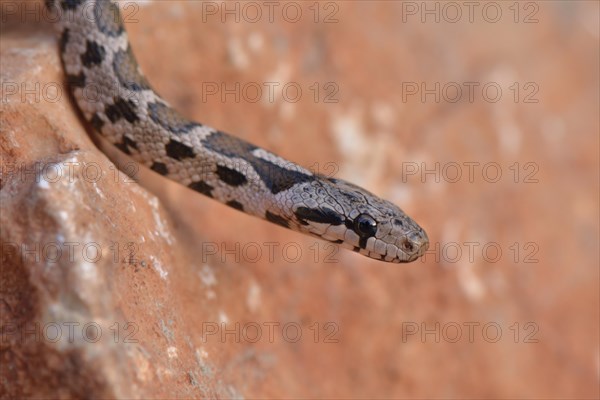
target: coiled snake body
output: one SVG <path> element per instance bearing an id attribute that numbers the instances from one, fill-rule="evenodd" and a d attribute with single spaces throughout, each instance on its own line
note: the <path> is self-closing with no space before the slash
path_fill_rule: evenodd
<path id="1" fill-rule="evenodd" d="M 85 119 L 102 135 L 121 150 L 154 171 L 189 188 L 242 211 L 288 228 L 333 242 L 375 259 L 390 262 L 407 262 L 415 260 L 427 250 L 428 238 L 424 231 L 397 206 L 345 181 L 315 174 L 268 151 L 205 125 L 184 118 L 153 90 L 140 69 L 132 52 L 117 4 L 108 0 L 46 0 L 50 12 L 59 12 L 60 51 L 71 91 Z"/>

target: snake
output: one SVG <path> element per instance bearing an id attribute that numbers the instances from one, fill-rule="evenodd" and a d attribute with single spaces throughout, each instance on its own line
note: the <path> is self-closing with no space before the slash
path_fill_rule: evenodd
<path id="1" fill-rule="evenodd" d="M 45 5 L 50 12 L 56 14 L 55 25 L 58 32 L 58 43 L 67 86 L 81 114 L 91 128 L 132 159 L 158 174 L 233 208 L 286 228 L 328 241 L 373 259 L 393 263 L 404 263 L 416 260 L 428 250 L 429 240 L 424 230 L 397 205 L 345 180 L 314 173 L 267 150 L 224 132 L 187 118 L 177 111 L 153 89 L 137 62 L 131 47 L 118 4 L 110 0 L 46 0 Z"/>

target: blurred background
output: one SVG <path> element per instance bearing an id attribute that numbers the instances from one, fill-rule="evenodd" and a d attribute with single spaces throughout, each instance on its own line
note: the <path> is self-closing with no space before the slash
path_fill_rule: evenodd
<path id="1" fill-rule="evenodd" d="M 252 322 L 262 325 L 262 340 L 224 344 L 219 335 L 212 335 L 205 346 L 222 379 L 233 383 L 244 396 L 367 398 L 597 398 L 600 378 L 599 315 L 599 6 L 597 2 L 410 2 L 392 1 L 247 3 L 177 2 L 144 2 L 128 24 L 132 44 L 143 68 L 160 93 L 187 116 L 239 136 L 312 169 L 352 181 L 398 204 L 426 229 L 432 245 L 424 258 L 408 265 L 383 264 L 270 225 L 173 188 L 168 203 L 196 254 L 194 267 L 217 281 L 204 293 L 202 321 L 225 321 L 232 330 L 237 321 L 254 337 Z M 276 333 L 273 342 L 267 336 L 267 322 L 301 324 L 303 336 L 297 342 Z M 270 259 L 268 243 L 278 243 Z"/>
<path id="2" fill-rule="evenodd" d="M 353 182 L 399 205 L 427 231 L 431 243 L 428 253 L 414 263 L 399 265 L 378 262 L 243 214 L 146 173 L 141 183 L 162 200 L 160 233 L 172 231 L 165 247 L 147 254 L 150 260 L 163 260 L 160 279 L 149 269 L 115 269 L 109 281 L 119 293 L 116 315 L 140 326 L 135 345 L 124 345 L 122 365 L 131 366 L 128 373 L 109 363 L 113 376 L 141 389 L 140 397 L 305 398 L 596 398 L 600 395 L 599 180 L 599 2 L 590 1 L 439 2 L 435 1 L 267 2 L 139 1 L 121 4 L 134 53 L 153 86 L 184 115 L 236 135 L 313 170 Z M 147 214 L 138 211 L 119 221 L 137 235 L 133 221 Z M 50 30 L 31 25 L 45 37 Z M 81 365 L 100 359 L 97 352 Z"/>

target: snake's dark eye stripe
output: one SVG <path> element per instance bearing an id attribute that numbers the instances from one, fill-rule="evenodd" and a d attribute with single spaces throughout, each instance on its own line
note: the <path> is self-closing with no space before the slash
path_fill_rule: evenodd
<path id="1" fill-rule="evenodd" d="M 310 221 L 320 223 L 324 223 L 334 225 L 340 225 L 343 221 L 340 215 L 336 212 L 330 209 L 326 208 L 312 209 L 305 207 L 298 207 L 295 212 L 296 217 L 302 221 Z"/>
<path id="2" fill-rule="evenodd" d="M 366 238 L 374 236 L 377 230 L 377 222 L 370 216 L 366 214 L 361 214 L 354 220 L 354 231 L 362 238 Z M 365 245 L 366 247 L 366 240 Z"/>
<path id="3" fill-rule="evenodd" d="M 365 249 L 367 245 L 367 241 L 369 237 L 365 236 L 363 236 L 359 238 L 359 247 L 363 249 Z"/>

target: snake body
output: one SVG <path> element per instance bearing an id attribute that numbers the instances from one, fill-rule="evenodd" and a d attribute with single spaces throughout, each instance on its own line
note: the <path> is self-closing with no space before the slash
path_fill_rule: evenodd
<path id="1" fill-rule="evenodd" d="M 175 110 L 153 90 L 138 65 L 131 48 L 118 6 L 110 0 L 46 0 L 49 11 L 58 13 L 59 45 L 67 80 L 73 96 L 84 117 L 93 128 L 119 149 L 155 172 L 229 206 L 293 230 L 333 242 L 375 259 L 390 262 L 410 262 L 422 255 L 428 248 L 428 239 L 424 230 L 394 204 L 346 181 L 315 174 L 264 149 L 211 127 L 186 119 Z"/>

